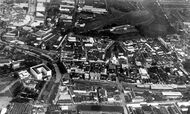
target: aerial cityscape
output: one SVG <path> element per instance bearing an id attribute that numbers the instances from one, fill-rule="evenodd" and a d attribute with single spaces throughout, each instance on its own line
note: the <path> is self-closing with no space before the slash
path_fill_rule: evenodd
<path id="1" fill-rule="evenodd" d="M 0 114 L 190 114 L 190 0 L 0 0 Z"/>

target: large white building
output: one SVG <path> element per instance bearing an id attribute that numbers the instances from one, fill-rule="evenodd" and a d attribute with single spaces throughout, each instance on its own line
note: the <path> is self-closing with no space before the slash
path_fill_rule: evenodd
<path id="1" fill-rule="evenodd" d="M 40 64 L 35 66 L 34 66 L 30 68 L 30 71 L 34 77 L 38 80 L 44 80 L 42 79 L 50 80 L 48 79 L 52 76 L 52 72 L 51 69 L 50 69 L 44 64 Z"/>
<path id="2" fill-rule="evenodd" d="M 182 98 L 183 96 L 181 92 L 162 92 L 162 94 L 165 98 L 172 99 Z"/>

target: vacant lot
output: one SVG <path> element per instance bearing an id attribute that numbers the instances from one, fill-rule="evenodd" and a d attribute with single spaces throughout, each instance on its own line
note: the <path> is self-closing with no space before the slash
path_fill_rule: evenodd
<path id="1" fill-rule="evenodd" d="M 0 97 L 0 109 L 5 108 L 9 103 L 12 99 L 13 98 L 7 97 Z"/>

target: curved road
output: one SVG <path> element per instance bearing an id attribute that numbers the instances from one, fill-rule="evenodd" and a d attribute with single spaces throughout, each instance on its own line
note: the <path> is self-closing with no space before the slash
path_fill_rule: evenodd
<path id="1" fill-rule="evenodd" d="M 24 46 L 13 45 L 15 44 L 11 45 L 8 43 L 0 40 L 0 43 L 7 45 L 14 48 L 18 48 L 22 50 L 23 51 L 30 51 L 34 53 L 35 53 L 41 57 L 47 58 L 49 61 L 43 59 L 43 60 L 48 62 L 52 62 L 53 65 L 56 72 L 56 77 L 55 84 L 60 82 L 60 81 L 62 77 L 62 75 L 59 69 L 57 64 L 53 63 L 54 61 L 54 59 L 49 55 L 42 50 L 37 48 L 37 50 L 34 46 L 32 49 L 30 49 L 31 47 L 26 48 L 27 46 L 28 45 Z M 47 91 L 45 91 L 47 85 L 49 82 L 48 80 L 43 87 L 38 97 L 38 99 L 40 99 L 42 94 Z M 8 86 L 2 91 L 0 92 L 2 93 L 6 92 L 10 88 L 18 81 L 20 80 L 18 80 L 12 83 L 12 84 Z M 54 93 L 50 92 L 53 91 L 54 86 L 53 85 L 51 90 L 49 93 L 53 94 Z"/>

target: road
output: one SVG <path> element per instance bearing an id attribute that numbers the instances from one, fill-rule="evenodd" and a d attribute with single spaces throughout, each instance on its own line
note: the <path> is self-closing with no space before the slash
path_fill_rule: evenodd
<path id="1" fill-rule="evenodd" d="M 52 95 L 52 94 L 56 94 L 52 92 L 54 91 L 56 85 L 54 83 L 53 85 L 46 100 L 46 103 L 51 103 L 50 98 Z"/>
<path id="2" fill-rule="evenodd" d="M 35 53 L 41 57 L 43 56 L 44 57 L 49 59 L 47 60 L 50 60 L 52 62 L 55 60 L 49 55 L 47 55 L 49 54 L 43 51 L 45 50 L 38 49 L 34 47 L 28 46 L 26 44 L 26 46 L 10 45 L 6 42 L 2 41 L 0 41 L 0 42 L 13 48 L 18 48 L 24 51 L 29 51 L 30 53 L 30 51 L 34 53 Z M 56 71 L 56 78 L 55 83 L 59 83 L 61 79 L 62 75 L 60 72 L 59 68 L 58 68 L 57 64 L 53 64 L 54 67 Z M 45 91 L 46 87 L 49 82 L 48 80 L 44 85 L 42 89 L 39 94 L 37 99 L 40 100 L 41 98 L 41 97 Z M 8 89 L 14 85 L 14 83 L 12 83 L 12 84 L 8 86 L 2 91 L 0 93 L 2 92 L 2 93 L 8 90 L 10 90 Z M 50 62 L 46 60 L 45 60 L 41 58 L 41 59 L 47 63 L 48 62 Z M 50 81 L 51 79 L 53 77 L 50 77 Z M 50 94 L 51 92 L 51 91 L 54 89 L 51 89 Z M 29 48 L 26 48 L 27 47 Z"/>
<path id="3" fill-rule="evenodd" d="M 84 83 L 88 85 L 102 85 L 106 86 L 107 85 L 112 86 L 116 86 L 117 84 L 117 83 L 110 81 L 111 82 L 105 81 L 101 81 L 97 80 L 99 81 L 91 80 L 81 80 L 79 79 L 75 80 L 74 78 L 74 82 L 79 83 Z"/>
<path id="4" fill-rule="evenodd" d="M 128 112 L 126 108 L 126 101 L 124 96 L 125 96 L 123 92 L 124 90 L 123 86 L 122 85 L 119 81 L 118 76 L 116 79 L 117 86 L 118 84 L 118 88 L 120 91 L 120 97 L 122 101 L 122 105 L 124 110 L 124 114 L 128 114 Z"/>
<path id="5" fill-rule="evenodd" d="M 55 83 L 59 83 L 62 77 L 62 75 L 57 65 L 58 64 L 53 64 L 54 67 L 56 72 L 56 78 Z"/>

